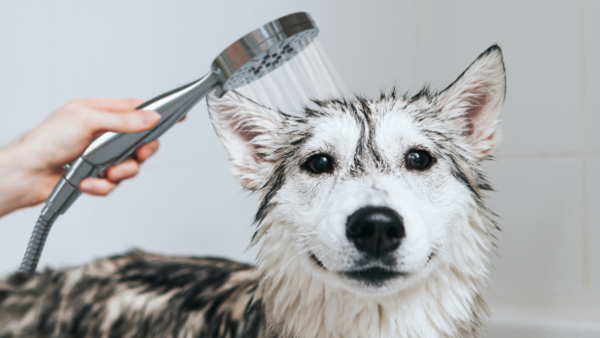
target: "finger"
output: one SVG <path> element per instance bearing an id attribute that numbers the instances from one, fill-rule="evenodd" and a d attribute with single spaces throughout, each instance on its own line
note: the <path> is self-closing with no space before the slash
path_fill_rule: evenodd
<path id="1" fill-rule="evenodd" d="M 83 104 L 87 105 L 92 108 L 109 111 L 118 112 L 134 110 L 145 101 L 137 99 L 104 99 L 92 98 L 88 98 L 81 100 Z"/>
<path id="2" fill-rule="evenodd" d="M 160 115 L 153 111 L 138 110 L 119 113 L 105 111 L 93 110 L 92 113 L 85 113 L 84 122 L 91 133 L 94 135 L 104 132 L 109 131 L 121 133 L 130 133 L 143 131 L 152 128 L 160 119 Z"/>
<path id="3" fill-rule="evenodd" d="M 144 145 L 138 149 L 137 149 L 135 153 L 137 160 L 141 163 L 145 161 L 146 160 L 158 150 L 159 146 L 159 140 L 155 140 L 151 142 Z"/>
<path id="4" fill-rule="evenodd" d="M 106 175 L 106 178 L 113 183 L 117 183 L 122 180 L 135 176 L 139 171 L 139 163 L 135 160 L 130 158 L 117 165 L 108 168 Z"/>
<path id="5" fill-rule="evenodd" d="M 106 179 L 94 178 L 87 178 L 82 180 L 80 184 L 80 188 L 82 192 L 93 195 L 100 196 L 105 196 L 113 190 L 118 184 L 111 182 Z"/>

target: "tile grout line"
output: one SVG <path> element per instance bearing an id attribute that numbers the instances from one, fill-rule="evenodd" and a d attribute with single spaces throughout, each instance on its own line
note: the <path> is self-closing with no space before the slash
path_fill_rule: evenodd
<path id="1" fill-rule="evenodd" d="M 585 0 L 579 0 L 579 26 L 580 80 L 580 97 L 581 121 L 583 148 L 581 159 L 582 169 L 582 176 L 581 180 L 582 186 L 582 222 L 583 227 L 582 231 L 583 277 L 583 285 L 585 293 L 589 295 L 591 290 L 591 253 L 590 232 L 588 216 L 588 192 L 587 188 L 588 180 L 588 140 L 586 94 L 586 29 Z"/>

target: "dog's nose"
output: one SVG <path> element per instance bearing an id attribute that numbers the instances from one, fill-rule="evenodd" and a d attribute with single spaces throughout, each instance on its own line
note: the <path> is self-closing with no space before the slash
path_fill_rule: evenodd
<path id="1" fill-rule="evenodd" d="M 402 218 L 398 213 L 391 209 L 386 207 L 375 207 L 369 206 L 358 210 L 348 217 L 346 228 L 346 236 L 353 242 L 357 249 L 374 257 L 378 258 L 395 250 L 399 247 L 401 240 L 405 235 L 405 231 Z"/>

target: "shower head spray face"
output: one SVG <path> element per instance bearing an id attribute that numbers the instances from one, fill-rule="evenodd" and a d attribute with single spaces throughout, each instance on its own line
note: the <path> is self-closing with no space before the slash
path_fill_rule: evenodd
<path id="1" fill-rule="evenodd" d="M 228 91 L 242 86 L 260 78 L 279 67 L 295 56 L 312 42 L 318 36 L 319 31 L 310 15 L 304 12 L 299 12 L 282 17 L 267 24 L 251 32 L 229 46 L 213 61 L 211 69 L 218 77 L 223 90 Z"/>

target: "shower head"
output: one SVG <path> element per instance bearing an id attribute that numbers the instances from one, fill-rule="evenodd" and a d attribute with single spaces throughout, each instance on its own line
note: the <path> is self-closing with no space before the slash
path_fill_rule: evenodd
<path id="1" fill-rule="evenodd" d="M 277 68 L 295 56 L 313 41 L 319 31 L 310 15 L 304 12 L 298 12 L 280 18 L 262 26 L 246 35 L 228 47 L 213 61 L 211 70 L 218 75 L 222 89 L 226 91 L 234 89 L 258 79 Z"/>
<path id="2" fill-rule="evenodd" d="M 318 30 L 311 17 L 308 13 L 299 12 L 285 16 L 268 23 L 246 35 L 228 47 L 214 60 L 210 72 L 198 80 L 149 100 L 135 109 L 156 110 L 161 116 L 160 120 L 151 130 L 135 133 L 121 133 L 107 132 L 96 138 L 79 158 L 65 167 L 67 171 L 48 198 L 36 225 L 20 269 L 24 273 L 34 273 L 52 223 L 71 206 L 81 193 L 79 185 L 82 180 L 88 177 L 96 177 L 109 167 L 118 163 L 132 155 L 134 151 L 142 145 L 152 141 L 168 130 L 178 121 L 198 102 L 213 90 L 220 97 L 227 91 L 234 89 L 258 79 L 277 68 L 300 52 L 317 36 Z"/>

